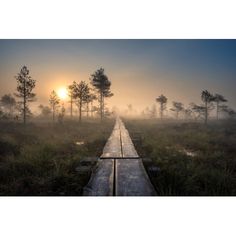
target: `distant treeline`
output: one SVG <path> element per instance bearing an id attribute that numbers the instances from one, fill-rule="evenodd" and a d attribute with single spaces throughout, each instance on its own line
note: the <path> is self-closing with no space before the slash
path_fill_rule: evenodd
<path id="1" fill-rule="evenodd" d="M 223 114 L 225 118 L 235 118 L 236 112 L 225 104 L 229 101 L 222 95 L 218 94 L 213 95 L 213 94 L 206 90 L 205 90 L 201 92 L 201 99 L 203 103 L 201 104 L 190 103 L 188 107 L 184 107 L 184 104 L 178 101 L 172 101 L 172 107 L 168 110 L 173 113 L 176 119 L 180 119 L 180 115 L 183 119 L 190 120 L 190 119 L 197 120 L 203 120 L 207 125 L 209 118 L 210 112 L 215 111 L 215 119 L 218 120 L 220 119 L 220 114 Z M 165 116 L 164 114 L 167 110 L 166 106 L 169 99 L 163 94 L 156 98 L 156 102 L 159 103 L 159 111 L 160 117 L 161 121 Z M 151 108 L 146 108 L 142 113 L 143 115 L 148 117 L 153 118 L 157 117 L 157 110 L 155 105 Z"/>
<path id="2" fill-rule="evenodd" d="M 86 83 L 85 81 L 74 82 L 67 86 L 67 94 L 70 106 L 70 117 L 77 116 L 80 122 L 82 119 L 82 114 L 84 114 L 88 117 L 100 116 L 101 121 L 105 117 L 117 112 L 120 110 L 114 106 L 111 112 L 106 106 L 105 99 L 114 96 L 110 89 L 111 85 L 111 82 L 105 73 L 103 68 L 100 68 L 89 77 L 90 83 Z M 215 109 L 215 119 L 226 118 L 234 119 L 236 116 L 236 112 L 231 108 L 226 105 L 228 101 L 223 95 L 217 94 L 213 94 L 206 90 L 203 90 L 201 96 L 202 104 L 190 103 L 186 108 L 183 103 L 178 101 L 172 101 L 172 107 L 168 110 L 167 108 L 168 98 L 162 94 L 156 98 L 156 101 L 159 105 L 159 115 L 155 104 L 150 108 L 148 107 L 140 113 L 142 117 L 153 118 L 158 118 L 162 119 L 171 117 L 165 113 L 170 112 L 174 115 L 175 119 L 196 120 L 203 120 L 207 125 L 210 114 Z M 17 84 L 16 91 L 13 96 L 10 94 L 6 94 L 1 97 L 0 104 L 0 120 L 12 120 L 21 121 L 25 124 L 28 118 L 33 115 L 28 103 L 36 101 L 36 94 L 32 92 L 36 86 L 36 80 L 33 80 L 29 74 L 29 69 L 24 65 L 15 77 Z M 64 101 L 60 99 L 60 98 L 54 89 L 49 96 L 49 105 L 39 105 L 40 117 L 51 118 L 53 122 L 57 121 L 63 122 L 66 113 Z M 125 114 L 129 115 L 132 114 L 138 116 L 137 111 L 133 108 L 132 104 L 129 104 Z M 93 103 L 97 101 L 97 105 Z"/>
<path id="3" fill-rule="evenodd" d="M 111 85 L 111 82 L 105 74 L 103 68 L 100 68 L 89 78 L 91 87 L 84 81 L 77 82 L 75 81 L 67 87 L 67 94 L 69 98 L 70 108 L 70 117 L 73 117 L 74 105 L 78 108 L 79 114 L 79 122 L 82 118 L 82 112 L 86 112 L 87 117 L 90 115 L 92 118 L 95 113 L 100 116 L 101 120 L 109 113 L 105 105 L 105 99 L 114 96 L 110 89 Z M 20 71 L 15 77 L 17 83 L 16 92 L 13 97 L 11 94 L 6 94 L 1 97 L 0 104 L 0 119 L 5 120 L 22 120 L 25 125 L 28 118 L 33 115 L 29 107 L 29 103 L 36 101 L 36 94 L 32 92 L 36 86 L 36 80 L 33 80 L 29 74 L 29 69 L 25 66 L 23 66 Z M 56 118 L 61 122 L 63 121 L 65 114 L 65 110 L 64 103 L 59 97 L 57 93 L 53 90 L 49 97 L 49 106 L 42 105 L 38 105 L 41 112 L 41 116 L 46 117 L 51 116 L 54 123 Z M 94 101 L 98 102 L 97 106 L 94 105 Z M 15 97 L 19 99 L 17 101 Z"/>

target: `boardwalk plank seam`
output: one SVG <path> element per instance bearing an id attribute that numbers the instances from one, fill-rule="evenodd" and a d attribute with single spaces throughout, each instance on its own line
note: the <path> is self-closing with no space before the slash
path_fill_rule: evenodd
<path id="1" fill-rule="evenodd" d="M 151 196 L 156 195 L 153 185 L 152 185 L 143 165 L 142 161 L 138 155 L 131 139 L 128 132 L 120 118 L 117 118 L 114 128 L 104 148 L 103 153 L 99 161 L 98 161 L 96 170 L 93 173 L 88 184 L 87 185 L 84 190 L 84 195 L 91 196 Z"/>

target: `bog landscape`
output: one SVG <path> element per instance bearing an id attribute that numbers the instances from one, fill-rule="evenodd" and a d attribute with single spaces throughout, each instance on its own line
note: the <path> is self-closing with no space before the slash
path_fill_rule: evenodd
<path id="1" fill-rule="evenodd" d="M 236 80 L 236 40 L 0 40 L 0 196 L 190 196 L 236 196 L 236 96 L 235 92 Z"/>

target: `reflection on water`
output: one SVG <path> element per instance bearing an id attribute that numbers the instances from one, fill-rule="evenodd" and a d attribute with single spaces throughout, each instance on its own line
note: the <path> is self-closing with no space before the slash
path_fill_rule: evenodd
<path id="1" fill-rule="evenodd" d="M 79 145 L 84 145 L 84 141 L 78 141 L 76 142 L 75 143 L 75 144 L 81 146 Z"/>
<path id="2" fill-rule="evenodd" d="M 183 149 L 182 152 L 184 152 L 187 156 L 194 157 L 197 155 L 195 152 L 185 149 Z"/>

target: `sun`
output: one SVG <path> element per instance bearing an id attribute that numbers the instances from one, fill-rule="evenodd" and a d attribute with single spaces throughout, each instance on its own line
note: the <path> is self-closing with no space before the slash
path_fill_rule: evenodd
<path id="1" fill-rule="evenodd" d="M 57 91 L 59 98 L 63 100 L 67 98 L 68 94 L 67 96 L 67 89 L 65 88 L 62 88 L 58 89 L 58 93 Z"/>

